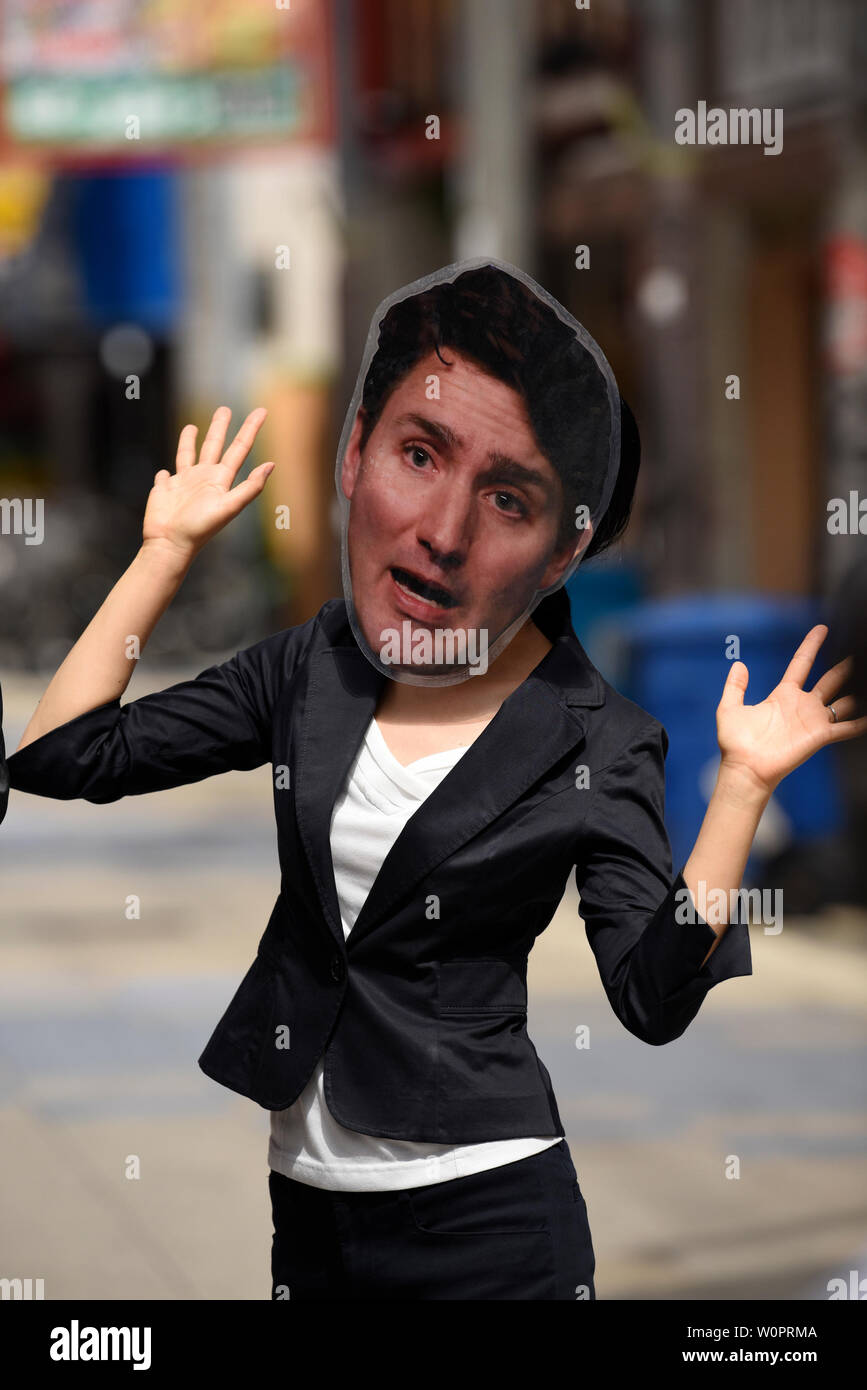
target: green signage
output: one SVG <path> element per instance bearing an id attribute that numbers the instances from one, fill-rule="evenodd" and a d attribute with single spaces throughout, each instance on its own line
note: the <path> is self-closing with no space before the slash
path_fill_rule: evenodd
<path id="1" fill-rule="evenodd" d="M 298 133 L 304 123 L 298 70 L 287 63 L 277 67 L 193 74 L 139 74 L 100 76 L 29 76 L 12 79 L 7 85 L 5 114 L 8 136 L 20 142 L 79 144 L 83 146 L 121 146 L 132 154 L 136 148 L 180 142 L 243 139 Z"/>

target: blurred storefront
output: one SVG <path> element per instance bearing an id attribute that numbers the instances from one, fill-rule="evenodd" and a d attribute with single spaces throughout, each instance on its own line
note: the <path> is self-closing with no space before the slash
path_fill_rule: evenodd
<path id="1" fill-rule="evenodd" d="M 828 369 L 821 348 L 828 305 L 828 267 L 839 263 L 839 209 L 850 204 L 865 135 L 858 121 L 857 6 L 843 0 L 817 5 L 791 0 L 694 6 L 681 0 L 595 6 L 582 19 L 581 39 L 556 2 L 542 6 L 539 93 L 539 259 L 544 281 L 600 337 L 639 419 L 646 454 L 638 524 L 633 534 L 649 586 L 656 592 L 753 586 L 765 592 L 806 593 L 824 582 L 828 568 L 825 499 L 847 479 L 831 484 L 836 466 L 824 423 Z M 709 106 L 784 109 L 784 149 L 768 157 L 761 145 L 676 146 L 673 137 L 677 109 Z M 863 215 L 849 214 L 846 235 L 863 246 Z M 575 269 L 575 247 L 589 245 L 590 269 Z M 739 399 L 726 397 L 726 378 L 739 377 Z"/>
<path id="2" fill-rule="evenodd" d="M 320 562 L 329 501 L 323 488 L 308 485 L 323 476 L 331 389 L 339 358 L 340 216 L 335 155 L 331 9 L 306 0 L 271 8 L 183 3 L 38 5 L 10 0 L 2 15 L 3 102 L 0 171 L 3 271 L 0 305 L 4 379 L 28 389 L 3 391 L 4 489 L 12 493 L 23 474 L 64 505 L 48 509 L 55 539 L 18 574 L 12 550 L 5 566 L 17 631 L 7 634 L 9 659 L 54 666 L 134 551 L 152 474 L 172 461 L 180 426 L 191 419 L 203 430 L 218 403 L 233 407 L 233 430 L 256 403 L 272 408 L 256 450 L 281 464 L 271 489 L 275 505 L 246 515 L 199 558 L 152 644 L 153 656 L 189 661 L 236 644 L 313 587 L 318 595 L 331 583 Z M 277 502 L 289 525 L 276 525 Z"/>

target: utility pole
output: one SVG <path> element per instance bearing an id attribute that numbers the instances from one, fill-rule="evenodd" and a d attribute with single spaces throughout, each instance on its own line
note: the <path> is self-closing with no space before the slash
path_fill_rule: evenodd
<path id="1" fill-rule="evenodd" d="M 459 167 L 456 188 L 455 259 L 464 259 L 487 255 L 510 262 L 532 274 L 531 189 L 533 6 L 525 0 L 462 0 L 456 37 L 460 48 L 455 58 L 459 89 L 454 99 L 461 118 Z"/>
<path id="2" fill-rule="evenodd" d="M 649 216 L 644 236 L 640 331 L 642 366 L 650 409 L 647 434 L 648 474 L 654 481 L 647 512 L 648 558 L 652 588 L 658 593 L 673 593 L 707 586 L 713 547 L 702 542 L 712 521 L 706 484 L 702 485 L 701 430 L 702 392 L 699 279 L 701 271 L 699 222 L 687 161 L 682 170 L 666 161 L 652 176 Z M 644 105 L 655 141 L 674 149 L 675 111 L 696 105 L 695 77 L 698 55 L 696 7 L 688 0 L 642 0 L 642 82 Z"/>

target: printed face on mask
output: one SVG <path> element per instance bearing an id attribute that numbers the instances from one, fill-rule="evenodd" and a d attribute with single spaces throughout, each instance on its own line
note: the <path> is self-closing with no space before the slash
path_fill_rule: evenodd
<path id="1" fill-rule="evenodd" d="M 432 351 L 395 384 L 362 448 L 363 412 L 359 410 L 346 446 L 340 477 L 341 489 L 350 503 L 347 539 L 353 604 L 366 643 L 382 663 L 395 671 L 440 672 L 467 665 L 473 675 L 487 670 L 486 653 L 500 635 L 527 610 L 536 594 L 560 582 L 584 536 L 562 540 L 564 493 L 559 475 L 537 445 L 522 395 L 467 357 L 448 349 L 445 362 Z"/>

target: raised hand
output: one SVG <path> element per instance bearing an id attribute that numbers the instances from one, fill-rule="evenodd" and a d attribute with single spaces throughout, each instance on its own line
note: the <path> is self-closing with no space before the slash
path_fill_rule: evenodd
<path id="1" fill-rule="evenodd" d="M 808 692 L 803 687 L 829 629 L 822 624 L 811 629 L 796 651 L 779 684 L 762 703 L 750 706 L 743 704 L 750 674 L 742 661 L 732 664 L 716 714 L 722 768 L 732 769 L 754 781 L 758 789 L 770 793 L 784 777 L 822 747 L 830 743 L 850 739 L 867 732 L 867 714 L 856 718 L 857 704 L 853 696 L 839 695 L 851 671 L 851 662 L 848 658 L 827 671 Z"/>
<path id="2" fill-rule="evenodd" d="M 164 469 L 157 472 L 147 503 L 143 525 L 143 543 L 165 543 L 186 558 L 192 558 L 209 539 L 258 496 L 275 465 L 272 461 L 261 464 L 242 482 L 233 487 L 234 481 L 255 440 L 256 435 L 268 412 L 262 407 L 248 415 L 230 446 L 222 453 L 232 410 L 224 406 L 215 411 L 196 462 L 196 425 L 188 424 L 181 431 L 176 458 L 176 471 Z"/>

